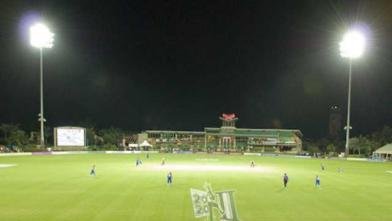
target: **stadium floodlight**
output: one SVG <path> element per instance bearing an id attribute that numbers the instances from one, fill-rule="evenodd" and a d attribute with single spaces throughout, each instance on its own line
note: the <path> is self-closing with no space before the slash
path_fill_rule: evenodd
<path id="1" fill-rule="evenodd" d="M 344 35 L 343 39 L 340 43 L 340 55 L 343 57 L 352 59 L 357 58 L 359 58 L 363 53 L 365 49 L 365 39 L 364 35 L 360 32 L 356 30 L 351 30 Z"/>
<path id="2" fill-rule="evenodd" d="M 30 27 L 30 43 L 32 46 L 40 49 L 40 112 L 39 117 L 41 133 L 40 142 L 41 147 L 45 147 L 44 134 L 44 126 L 45 118 L 44 120 L 43 101 L 43 48 L 52 48 L 54 39 L 53 40 L 54 35 L 49 29 L 48 27 L 41 23 L 38 23 Z"/>
<path id="3" fill-rule="evenodd" d="M 351 126 L 350 125 L 350 117 L 351 95 L 351 86 L 352 64 L 352 60 L 360 57 L 363 53 L 364 52 L 366 43 L 364 35 L 360 32 L 356 30 L 350 30 L 343 37 L 343 39 L 340 43 L 340 55 L 344 58 L 348 58 L 349 60 L 349 77 L 348 94 L 347 117 L 346 133 L 345 156 L 348 157 L 349 153 L 349 139 Z"/>
<path id="4" fill-rule="evenodd" d="M 54 39 L 53 40 L 54 35 L 49 29 L 48 27 L 41 23 L 37 23 L 30 28 L 30 44 L 34 47 L 42 49 L 43 48 L 52 48 Z"/>

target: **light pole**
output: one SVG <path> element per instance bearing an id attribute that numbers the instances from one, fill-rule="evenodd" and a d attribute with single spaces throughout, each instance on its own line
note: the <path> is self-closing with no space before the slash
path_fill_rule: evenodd
<path id="1" fill-rule="evenodd" d="M 30 43 L 32 46 L 40 49 L 40 112 L 39 117 L 41 133 L 40 134 L 40 143 L 41 147 L 45 147 L 44 134 L 44 126 L 45 118 L 44 120 L 43 99 L 43 48 L 52 48 L 53 44 L 53 40 L 54 34 L 44 25 L 40 23 L 37 23 L 30 28 Z"/>
<path id="2" fill-rule="evenodd" d="M 343 39 L 340 43 L 340 55 L 345 58 L 349 58 L 349 74 L 348 95 L 347 118 L 346 133 L 345 156 L 348 157 L 349 153 L 349 146 L 350 128 L 351 130 L 350 124 L 350 120 L 351 98 L 351 83 L 352 67 L 352 63 L 353 59 L 359 58 L 363 53 L 365 48 L 365 39 L 363 35 L 358 31 L 354 30 L 350 30 L 344 35 Z"/>

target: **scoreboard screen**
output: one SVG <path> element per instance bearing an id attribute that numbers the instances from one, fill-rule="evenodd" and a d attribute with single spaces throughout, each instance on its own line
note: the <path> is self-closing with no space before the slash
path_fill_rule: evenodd
<path id="1" fill-rule="evenodd" d="M 57 146 L 85 146 L 85 128 L 75 127 L 58 127 L 55 132 L 57 143 L 56 141 Z"/>

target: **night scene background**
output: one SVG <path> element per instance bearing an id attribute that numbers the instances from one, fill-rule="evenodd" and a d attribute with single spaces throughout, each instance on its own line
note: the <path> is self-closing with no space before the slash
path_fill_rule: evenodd
<path id="1" fill-rule="evenodd" d="M 306 137 L 317 138 L 327 136 L 330 107 L 337 104 L 342 110 L 343 126 L 346 120 L 348 76 L 348 60 L 340 57 L 338 44 L 347 28 L 355 22 L 367 35 L 367 47 L 363 57 L 353 62 L 352 109 L 353 135 L 372 132 L 392 123 L 392 42 L 392 1 L 381 1 L 199 1 L 143 1 L 1 1 L 0 18 L 0 123 L 17 123 L 26 130 L 39 130 L 39 50 L 30 46 L 28 34 L 30 25 L 42 18 L 55 34 L 54 48 L 44 51 L 44 110 L 48 125 L 52 127 L 68 125 L 78 126 L 81 122 L 91 122 L 98 128 L 114 126 L 130 131 L 138 131 L 148 129 L 201 130 L 205 127 L 221 126 L 218 117 L 222 113 L 236 113 L 239 118 L 238 127 L 253 128 L 291 128 L 300 129 Z"/>

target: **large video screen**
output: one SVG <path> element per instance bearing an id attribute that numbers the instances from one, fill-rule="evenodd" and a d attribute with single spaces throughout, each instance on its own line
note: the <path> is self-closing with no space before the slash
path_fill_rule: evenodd
<path id="1" fill-rule="evenodd" d="M 70 127 L 64 127 L 62 128 L 57 128 L 57 146 L 85 146 L 85 130 L 84 128 Z"/>

